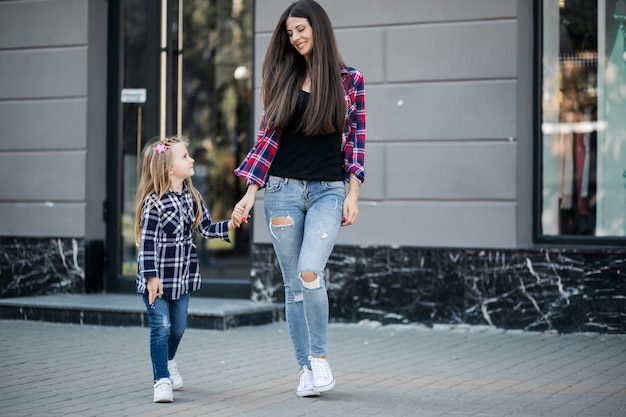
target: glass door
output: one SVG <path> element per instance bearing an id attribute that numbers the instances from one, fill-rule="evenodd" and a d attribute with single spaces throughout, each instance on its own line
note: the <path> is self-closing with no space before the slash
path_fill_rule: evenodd
<path id="1" fill-rule="evenodd" d="M 183 135 L 190 141 L 189 152 L 195 160 L 194 184 L 202 194 L 214 220 L 228 220 L 232 208 L 243 192 L 243 185 L 232 172 L 249 147 L 251 130 L 252 0 L 120 0 L 119 5 L 119 103 L 118 139 L 119 183 L 118 247 L 114 255 L 115 279 L 115 287 L 128 291 L 134 284 L 137 268 L 137 249 L 133 239 L 133 221 L 134 195 L 139 168 L 138 162 L 142 146 L 154 136 Z M 207 240 L 198 237 L 196 243 L 204 285 L 200 295 L 248 298 L 249 294 L 249 252 L 250 240 L 247 227 L 231 231 L 232 245 L 217 239 Z"/>

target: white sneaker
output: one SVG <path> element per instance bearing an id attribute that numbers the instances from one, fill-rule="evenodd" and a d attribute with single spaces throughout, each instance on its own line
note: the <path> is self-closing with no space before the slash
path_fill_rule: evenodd
<path id="1" fill-rule="evenodd" d="M 168 370 L 170 375 L 170 379 L 173 385 L 173 390 L 177 390 L 183 387 L 183 379 L 178 370 L 176 361 L 173 359 L 168 361 Z"/>
<path id="2" fill-rule="evenodd" d="M 313 373 L 311 371 L 306 365 L 303 365 L 302 369 L 299 374 L 299 384 L 296 393 L 298 397 L 320 396 L 319 392 L 316 392 L 313 387 L 314 381 Z"/>
<path id="3" fill-rule="evenodd" d="M 153 402 L 158 403 L 168 403 L 173 402 L 172 384 L 169 378 L 161 378 L 155 383 L 154 388 L 154 393 Z"/>
<path id="4" fill-rule="evenodd" d="M 314 381 L 313 387 L 314 391 L 318 393 L 328 391 L 333 389 L 335 385 L 335 380 L 330 367 L 327 360 L 322 358 L 317 358 L 310 356 L 309 359 L 311 363 L 311 369 L 313 373 Z"/>

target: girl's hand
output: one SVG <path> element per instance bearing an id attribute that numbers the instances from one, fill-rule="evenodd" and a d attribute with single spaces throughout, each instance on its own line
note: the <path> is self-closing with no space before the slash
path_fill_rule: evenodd
<path id="1" fill-rule="evenodd" d="M 359 214 L 358 203 L 359 192 L 356 190 L 350 189 L 344 201 L 343 208 L 343 217 L 342 221 L 341 226 L 347 226 L 351 225 L 355 223 Z"/>
<path id="2" fill-rule="evenodd" d="M 163 289 L 161 281 L 158 277 L 153 277 L 148 279 L 147 287 L 149 298 L 149 304 L 152 305 L 157 297 L 163 296 Z"/>

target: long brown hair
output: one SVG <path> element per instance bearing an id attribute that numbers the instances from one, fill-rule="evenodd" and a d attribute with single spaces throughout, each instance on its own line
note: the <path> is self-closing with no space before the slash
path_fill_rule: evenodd
<path id="1" fill-rule="evenodd" d="M 172 153 L 169 148 L 176 143 L 182 143 L 188 146 L 188 141 L 184 138 L 171 136 L 163 138 L 155 138 L 149 141 L 145 146 L 142 153 L 142 162 L 141 175 L 137 188 L 135 198 L 134 223 L 134 233 L 135 243 L 139 245 L 142 231 L 142 211 L 147 198 L 152 193 L 156 194 L 156 202 L 171 188 L 171 182 L 169 174 L 169 170 L 172 162 Z M 193 228 L 197 228 L 202 220 L 202 212 L 201 197 L 199 193 L 192 184 L 191 178 L 187 178 L 183 181 L 194 198 L 196 205 L 196 210 Z"/>
<path id="2" fill-rule="evenodd" d="M 275 129 L 284 128 L 295 112 L 299 91 L 308 71 L 311 78 L 311 96 L 300 128 L 309 136 L 328 134 L 343 130 L 346 109 L 345 96 L 341 78 L 340 65 L 344 65 L 336 44 L 331 22 L 327 14 L 319 4 L 312 0 L 300 0 L 291 4 L 281 16 L 274 31 L 262 65 L 262 81 L 261 94 L 265 115 L 264 121 L 266 126 Z M 307 18 L 313 32 L 313 45 L 307 61 L 291 44 L 286 29 L 286 20 L 290 17 Z"/>

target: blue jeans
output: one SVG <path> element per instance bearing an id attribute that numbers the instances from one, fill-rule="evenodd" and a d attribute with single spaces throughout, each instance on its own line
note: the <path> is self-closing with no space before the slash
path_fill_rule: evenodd
<path id="1" fill-rule="evenodd" d="M 346 193 L 343 181 L 306 181 L 270 176 L 266 185 L 264 206 L 270 236 L 282 273 L 285 291 L 285 314 L 290 336 L 300 369 L 304 365 L 310 366 L 309 356 L 326 356 L 327 329 L 329 314 L 329 306 L 325 280 L 325 272 L 326 264 L 334 246 L 341 226 L 343 211 L 343 203 Z M 317 277 L 312 283 L 304 282 L 301 278 L 302 272 L 313 272 Z M 280 224 L 274 224 L 273 220 L 281 218 Z"/>
<path id="2" fill-rule="evenodd" d="M 160 298 L 156 298 L 152 306 L 149 305 L 147 294 L 143 294 L 143 301 L 146 306 L 150 331 L 150 352 L 153 370 L 153 374 L 155 382 L 162 378 L 169 378 L 168 361 L 174 358 L 187 325 L 189 294 L 182 295 L 178 300 L 168 300 Z"/>

